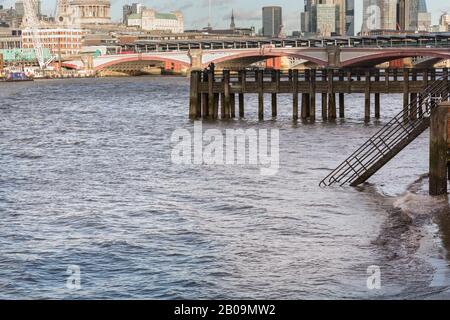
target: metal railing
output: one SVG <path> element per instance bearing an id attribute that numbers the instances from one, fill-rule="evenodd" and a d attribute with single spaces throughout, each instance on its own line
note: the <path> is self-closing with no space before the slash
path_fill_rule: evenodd
<path id="1" fill-rule="evenodd" d="M 429 127 L 429 118 L 433 109 L 441 102 L 449 99 L 449 89 L 448 75 L 433 82 L 412 101 L 403 111 L 399 113 L 384 126 L 349 157 L 343 162 L 320 183 L 321 187 L 337 184 L 341 186 L 348 184 L 355 186 L 367 180 L 385 164 Z"/>

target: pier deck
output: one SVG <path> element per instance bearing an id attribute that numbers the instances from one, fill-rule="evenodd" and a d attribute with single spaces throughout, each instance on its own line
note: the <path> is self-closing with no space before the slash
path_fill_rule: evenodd
<path id="1" fill-rule="evenodd" d="M 431 82 L 442 77 L 448 80 L 448 69 L 317 69 L 291 70 L 284 72 L 277 70 L 244 70 L 236 71 L 224 70 L 220 72 L 209 71 L 192 71 L 191 76 L 190 107 L 189 118 L 229 119 L 235 117 L 236 96 L 238 96 L 239 117 L 245 117 L 244 94 L 258 94 L 258 116 L 260 120 L 264 120 L 264 102 L 265 94 L 271 94 L 272 118 L 277 116 L 277 94 L 291 94 L 293 106 L 292 111 L 293 119 L 316 120 L 316 98 L 317 94 L 321 95 L 322 120 L 331 120 L 345 117 L 345 94 L 360 93 L 365 94 L 364 111 L 364 121 L 370 121 L 371 113 L 371 100 L 373 96 L 375 108 L 375 118 L 379 118 L 381 110 L 380 101 L 380 94 L 403 94 L 403 107 L 407 108 L 410 103 L 420 96 L 422 90 Z M 419 115 L 412 111 L 408 116 L 414 118 Z M 299 114 L 299 105 L 301 101 L 301 110 Z"/>

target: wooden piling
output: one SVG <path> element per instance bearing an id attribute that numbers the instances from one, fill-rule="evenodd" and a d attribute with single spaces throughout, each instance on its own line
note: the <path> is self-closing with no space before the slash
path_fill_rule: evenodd
<path id="1" fill-rule="evenodd" d="M 201 79 L 201 72 L 199 71 L 192 71 L 191 73 L 190 94 L 190 102 L 189 117 L 190 119 L 194 119 L 200 116 L 201 115 L 201 111 L 199 111 L 201 107 L 201 97 L 199 92 L 199 88 Z"/>
<path id="2" fill-rule="evenodd" d="M 371 87 L 371 78 L 370 71 L 366 71 L 365 76 L 365 112 L 364 121 L 367 122 L 365 123 L 370 122 L 371 104 L 370 98 L 371 90 L 370 85 Z"/>
<path id="3" fill-rule="evenodd" d="M 230 118 L 231 108 L 230 99 L 231 101 L 230 90 L 230 71 L 228 70 L 223 70 L 224 91 L 223 99 L 224 99 L 223 103 L 224 115 L 222 115 L 223 120 L 224 119 L 228 119 Z"/>
<path id="4" fill-rule="evenodd" d="M 321 98 L 321 103 L 322 119 L 323 121 L 327 121 L 328 119 L 328 100 L 327 98 L 328 96 L 326 92 L 323 92 Z M 322 76 L 322 82 L 325 83 L 327 82 L 327 77 L 326 70 L 324 69 L 321 70 Z"/>
<path id="5" fill-rule="evenodd" d="M 380 119 L 380 92 L 379 94 L 378 92 L 374 94 L 375 112 L 375 119 Z M 377 70 L 375 76 L 375 82 L 378 83 L 380 82 L 380 72 L 381 71 Z"/>
<path id="6" fill-rule="evenodd" d="M 225 93 L 221 93 L 220 96 L 220 113 L 221 119 L 227 119 L 225 101 Z"/>
<path id="7" fill-rule="evenodd" d="M 208 118 L 209 114 L 208 113 L 208 94 L 206 93 L 202 93 L 201 96 L 201 114 L 203 118 Z"/>
<path id="8" fill-rule="evenodd" d="M 292 75 L 293 96 L 293 119 L 294 121 L 298 120 L 299 97 L 298 94 L 298 80 L 299 74 L 298 70 L 293 70 Z M 302 110 L 302 115 L 303 113 L 303 108 Z M 303 99 L 303 94 L 302 97 Z"/>
<path id="9" fill-rule="evenodd" d="M 208 117 L 214 119 L 218 118 L 217 117 L 215 112 L 215 108 L 216 102 L 215 100 L 216 96 L 214 92 L 213 93 L 214 77 L 214 73 L 210 70 L 209 70 L 207 79 L 208 83 Z"/>
<path id="10" fill-rule="evenodd" d="M 341 118 L 341 119 L 345 117 L 345 100 L 344 93 L 342 92 L 340 92 L 338 96 L 339 96 L 339 118 Z M 339 81 L 342 82 L 344 81 L 344 75 L 341 71 L 339 74 Z"/>
<path id="11" fill-rule="evenodd" d="M 403 118 L 405 122 L 407 122 L 409 118 L 409 111 L 408 107 L 409 103 L 409 70 L 406 68 L 404 68 L 403 71 L 403 114 L 404 114 Z"/>
<path id="12" fill-rule="evenodd" d="M 244 118 L 245 114 L 244 113 L 244 103 L 245 105 L 244 98 L 244 93 L 246 90 L 246 72 L 245 70 L 241 70 L 239 73 L 240 80 L 241 84 L 241 93 L 239 93 L 239 98 L 238 96 L 239 102 L 239 116 L 240 118 Z"/>
<path id="13" fill-rule="evenodd" d="M 310 83 L 309 93 L 310 99 L 309 104 L 309 108 L 310 112 L 309 117 L 311 122 L 315 122 L 316 118 L 316 71 L 315 69 L 311 69 L 310 74 L 310 79 L 309 83 Z"/>
<path id="14" fill-rule="evenodd" d="M 447 194 L 447 181 L 448 177 L 447 168 L 448 162 L 447 160 L 449 147 L 448 142 L 449 129 L 448 127 L 450 107 L 450 102 L 446 102 L 435 108 L 432 112 L 430 120 L 430 152 L 429 185 L 429 191 L 430 195 L 435 196 Z"/>
<path id="15" fill-rule="evenodd" d="M 233 93 L 231 94 L 230 95 L 230 117 L 234 119 L 236 116 L 236 101 L 235 94 Z"/>
<path id="16" fill-rule="evenodd" d="M 278 70 L 273 70 L 272 73 L 272 81 L 275 83 L 276 87 L 276 92 L 272 94 L 271 104 L 272 108 L 272 117 L 275 118 L 277 117 L 277 96 L 279 92 L 280 88 L 280 71 Z"/>
<path id="17" fill-rule="evenodd" d="M 335 120 L 337 116 L 336 113 L 336 102 L 334 88 L 334 74 L 333 69 L 329 69 L 328 72 L 328 118 L 331 120 Z"/>
<path id="18" fill-rule="evenodd" d="M 417 93 L 414 93 L 414 92 L 410 94 L 410 101 L 409 106 L 410 104 L 409 112 L 409 116 L 411 121 L 412 120 L 413 121 L 417 119 L 418 112 L 417 108 L 418 104 L 417 97 Z M 413 69 L 411 72 L 411 80 L 413 81 L 417 81 L 417 70 Z"/>
<path id="19" fill-rule="evenodd" d="M 259 120 L 264 120 L 264 82 L 264 77 L 263 70 L 257 70 L 256 75 L 256 79 L 258 86 L 258 116 Z"/>

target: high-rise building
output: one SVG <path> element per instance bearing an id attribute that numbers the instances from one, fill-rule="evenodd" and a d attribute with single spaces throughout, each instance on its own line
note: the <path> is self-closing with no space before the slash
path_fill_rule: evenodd
<path id="1" fill-rule="evenodd" d="M 315 18 L 315 23 L 314 27 L 316 31 L 316 33 L 322 36 L 330 36 L 337 33 L 339 27 L 339 23 L 340 11 L 338 6 L 334 4 L 330 3 L 323 4 L 318 4 L 314 6 L 313 10 Z"/>
<path id="2" fill-rule="evenodd" d="M 335 26 L 325 28 L 328 30 L 333 30 L 332 33 L 339 35 L 354 35 L 354 0 L 305 0 L 304 12 L 301 13 L 301 28 L 304 33 L 316 33 L 323 34 L 323 23 L 330 24 L 330 21 L 326 22 L 323 18 L 330 15 L 333 7 L 336 12 L 337 10 L 337 17 L 332 18 L 335 24 Z M 318 30 L 320 24 L 322 30 Z M 322 6 L 320 10 L 318 6 Z M 318 19 L 322 20 L 318 23 Z"/>
<path id="3" fill-rule="evenodd" d="M 311 27 L 312 23 L 311 18 L 312 20 L 312 14 L 311 16 L 313 4 L 314 6 L 316 2 L 316 0 L 304 0 L 304 10 L 301 14 L 301 31 L 305 33 L 311 33 L 312 31 Z"/>
<path id="4" fill-rule="evenodd" d="M 418 8 L 419 12 L 419 13 L 423 13 L 428 12 L 427 7 L 426 0 L 419 0 Z"/>
<path id="5" fill-rule="evenodd" d="M 364 34 L 372 30 L 397 30 L 397 0 L 363 0 L 363 24 L 361 29 Z"/>
<path id="6" fill-rule="evenodd" d="M 142 12 L 145 8 L 145 6 L 143 4 L 139 3 L 134 3 L 130 6 L 132 7 L 132 14 L 141 14 Z"/>
<path id="7" fill-rule="evenodd" d="M 21 18 L 22 17 L 24 16 L 24 7 L 23 0 L 17 0 L 15 3 L 15 7 L 16 15 Z M 41 0 L 38 0 L 37 3 L 37 15 L 40 16 L 42 15 L 41 10 Z"/>
<path id="8" fill-rule="evenodd" d="M 282 22 L 282 8 L 278 6 L 271 6 L 267 7 L 262 7 L 262 20 L 263 28 L 262 32 L 263 36 L 268 37 L 278 37 L 282 28 L 283 23 Z"/>
<path id="9" fill-rule="evenodd" d="M 128 23 L 128 16 L 132 14 L 132 6 L 127 4 L 122 7 L 122 20 L 124 25 L 127 25 Z"/>
<path id="10" fill-rule="evenodd" d="M 353 36 L 355 33 L 355 0 L 346 0 L 346 8 L 345 6 L 346 13 L 345 22 L 346 20 L 345 26 L 345 30 L 346 30 L 345 34 L 348 36 Z"/>
<path id="11" fill-rule="evenodd" d="M 445 13 L 441 15 L 439 21 L 439 31 L 450 31 L 450 14 L 446 13 Z"/>
<path id="12" fill-rule="evenodd" d="M 399 0 L 398 3 L 398 18 L 397 16 L 398 21 L 399 29 L 405 31 L 413 31 L 417 30 L 419 26 L 418 22 L 419 14 L 419 0 Z"/>
<path id="13" fill-rule="evenodd" d="M 336 6 L 336 10 L 338 11 L 338 19 L 336 23 L 335 33 L 339 35 L 345 35 L 346 33 L 346 0 L 336 0 L 332 1 L 327 1 L 328 3 L 333 4 Z"/>
<path id="14" fill-rule="evenodd" d="M 431 13 L 428 12 L 427 7 L 426 0 L 419 0 L 418 9 L 418 30 L 421 31 L 430 31 L 431 29 L 431 22 L 432 24 L 431 17 Z"/>

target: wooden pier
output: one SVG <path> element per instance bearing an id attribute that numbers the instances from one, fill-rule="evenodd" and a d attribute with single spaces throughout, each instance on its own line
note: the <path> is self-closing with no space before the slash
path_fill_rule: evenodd
<path id="1" fill-rule="evenodd" d="M 402 94 L 405 118 L 413 119 L 420 117 L 421 109 L 412 107 L 410 101 L 420 101 L 421 92 L 429 83 L 443 76 L 448 80 L 448 69 L 406 69 L 320 69 L 290 70 L 286 72 L 271 69 L 263 70 L 244 70 L 236 71 L 224 70 L 218 73 L 213 70 L 192 71 L 191 76 L 189 118 L 194 119 L 231 119 L 237 117 L 241 118 L 245 117 L 244 94 L 255 94 L 258 98 L 257 110 L 259 120 L 263 120 L 267 116 L 264 112 L 265 98 L 266 94 L 271 95 L 271 117 L 277 117 L 278 111 L 278 94 L 292 94 L 292 119 L 314 122 L 319 113 L 323 121 L 332 121 L 338 118 L 344 118 L 346 113 L 345 94 L 359 93 L 364 94 L 364 121 L 369 122 L 373 113 L 376 119 L 380 118 L 382 110 L 381 101 L 381 94 Z M 321 96 L 321 109 L 318 113 L 317 95 Z M 372 100 L 374 107 L 372 111 Z"/>

